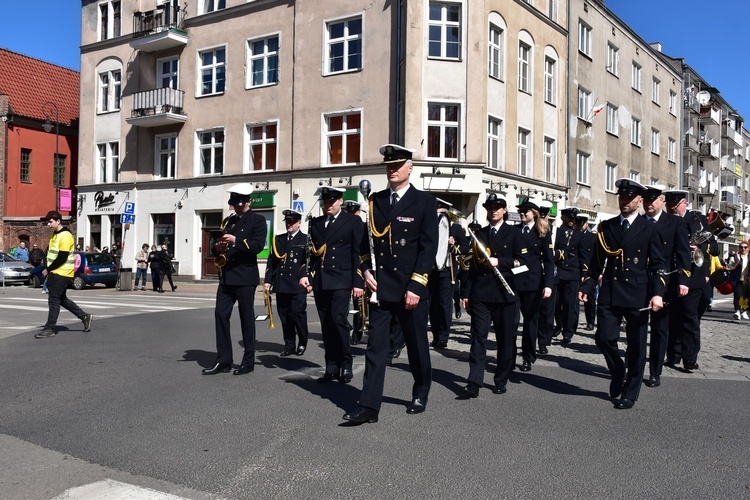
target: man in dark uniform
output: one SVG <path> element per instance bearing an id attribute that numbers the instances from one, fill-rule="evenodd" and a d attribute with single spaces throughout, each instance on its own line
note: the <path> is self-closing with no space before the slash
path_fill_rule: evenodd
<path id="1" fill-rule="evenodd" d="M 570 342 L 576 330 L 576 322 L 579 305 L 577 299 L 579 288 L 580 279 L 585 268 L 584 263 L 588 262 L 590 257 L 583 242 L 583 234 L 574 228 L 575 220 L 579 213 L 578 208 L 566 208 L 561 211 L 562 226 L 558 228 L 554 248 L 554 256 L 558 274 L 557 297 L 557 312 L 558 326 L 563 336 L 562 343 L 566 344 Z"/>
<path id="2" fill-rule="evenodd" d="M 468 383 L 460 392 L 461 399 L 476 398 L 484 382 L 485 362 L 489 329 L 493 324 L 497 343 L 497 364 L 495 372 L 493 393 L 502 394 L 506 392 L 507 380 L 515 362 L 516 344 L 515 314 L 518 297 L 515 291 L 515 278 L 511 270 L 524 263 L 522 233 L 515 227 L 504 222 L 507 217 L 507 201 L 495 193 L 489 193 L 483 205 L 486 209 L 489 225 L 476 232 L 473 247 L 473 257 L 467 278 L 462 287 L 463 306 L 471 313 L 471 325 L 472 341 L 470 350 Z M 496 269 L 504 279 L 504 284 L 495 273 Z"/>
<path id="3" fill-rule="evenodd" d="M 362 269 L 367 287 L 376 295 L 378 302 L 370 306 L 370 333 L 366 354 L 365 375 L 357 409 L 344 415 L 344 419 L 357 423 L 377 422 L 382 401 L 385 373 L 390 350 L 391 317 L 396 316 L 403 331 L 411 372 L 413 376 L 412 400 L 406 410 L 408 414 L 419 414 L 425 410 L 432 378 L 427 331 L 428 309 L 428 276 L 434 264 L 437 247 L 437 206 L 435 197 L 416 189 L 409 181 L 412 168 L 412 150 L 389 144 L 380 148 L 390 187 L 374 194 L 370 199 L 370 230 L 373 238 L 375 262 L 372 262 L 369 241 L 364 241 L 361 249 Z"/>
<path id="4" fill-rule="evenodd" d="M 604 356 L 611 375 L 610 394 L 616 409 L 631 409 L 638 398 L 646 361 L 646 343 L 648 324 L 648 308 L 655 312 L 662 308 L 664 262 L 658 230 L 638 213 L 645 187 L 631 179 L 617 179 L 620 214 L 599 224 L 597 238 L 596 253 L 584 275 L 579 296 L 584 303 L 591 296 L 598 276 L 602 275 L 597 309 L 598 325 L 595 336 L 596 344 Z M 627 368 L 620 355 L 618 345 L 622 320 L 626 320 L 627 351 L 626 356 Z"/>
<path id="5" fill-rule="evenodd" d="M 353 316 L 351 330 L 351 334 L 350 345 L 357 345 L 361 340 L 366 326 L 364 323 L 362 315 L 362 301 L 365 301 L 369 299 L 363 291 L 363 295 L 357 298 L 352 297 L 353 311 L 357 311 Z M 342 209 L 348 213 L 355 216 L 360 217 L 361 211 L 361 206 L 359 202 L 352 200 L 347 200 L 342 203 Z"/>
<path id="6" fill-rule="evenodd" d="M 583 236 L 583 244 L 586 249 L 586 253 L 591 259 L 596 243 L 596 236 L 594 232 L 589 231 L 589 214 L 583 213 L 579 213 L 576 218 L 575 223 L 576 228 Z M 587 331 L 594 331 L 596 307 L 596 300 L 589 300 L 583 305 Z M 576 329 L 579 322 L 580 309 L 575 307 L 576 315 L 575 325 Z M 587 269 L 589 262 L 582 262 L 583 270 Z M 597 296 L 595 292 L 594 297 Z"/>
<path id="7" fill-rule="evenodd" d="M 221 227 L 224 233 L 217 241 L 213 249 L 214 255 L 224 255 L 225 263 L 219 270 L 219 285 L 217 290 L 215 314 L 217 353 L 216 365 L 201 372 L 206 376 L 230 371 L 233 360 L 230 327 L 230 319 L 235 302 L 239 302 L 239 310 L 244 350 L 244 354 L 239 368 L 234 370 L 233 375 L 243 375 L 253 371 L 255 360 L 255 329 L 254 298 L 255 288 L 260 282 L 257 260 L 257 254 L 265 248 L 267 233 L 267 226 L 264 218 L 250 209 L 253 186 L 248 183 L 240 183 L 229 188 L 230 197 L 228 204 L 236 212 L 223 220 Z"/>
<path id="8" fill-rule="evenodd" d="M 669 335 L 669 320 L 671 312 L 678 297 L 684 297 L 689 291 L 689 275 L 691 267 L 691 256 L 688 241 L 687 229 L 682 219 L 675 215 L 662 211 L 664 200 L 662 193 L 663 186 L 655 185 L 647 187 L 644 197 L 644 208 L 646 220 L 655 226 L 659 234 L 662 250 L 665 260 L 665 269 L 669 274 L 664 275 L 665 284 L 664 307 L 656 312 L 652 312 L 650 316 L 649 377 L 644 383 L 649 387 L 655 387 L 659 386 Z"/>
<path id="9" fill-rule="evenodd" d="M 718 245 L 712 236 L 706 241 L 699 245 L 693 244 L 694 240 L 701 233 L 709 231 L 708 221 L 701 212 L 687 210 L 687 192 L 682 190 L 670 190 L 664 192 L 667 209 L 673 214 L 681 217 L 687 229 L 691 252 L 702 251 L 706 261 L 700 266 L 691 263 L 690 270 L 689 290 L 686 295 L 678 298 L 670 318 L 669 334 L 666 366 L 673 366 L 678 364 L 681 356 L 685 370 L 698 370 L 697 355 L 700 348 L 700 307 L 703 290 L 708 282 L 708 264 L 709 254 L 718 255 Z"/>
<path id="10" fill-rule="evenodd" d="M 453 293 L 452 272 L 452 257 L 450 240 L 451 232 L 451 223 L 448 214 L 448 210 L 453 205 L 437 197 L 437 218 L 438 246 L 434 265 L 430 275 L 428 284 L 429 292 L 429 318 L 433 339 L 432 346 L 436 349 L 444 349 L 448 348 L 448 342 L 452 320 L 452 297 Z"/>
<path id="11" fill-rule="evenodd" d="M 543 262 L 544 283 L 550 276 L 552 293 L 548 298 L 543 298 L 539 306 L 538 327 L 537 341 L 538 343 L 538 355 L 548 355 L 548 348 L 551 344 L 554 329 L 556 294 L 556 290 L 558 282 L 557 273 L 557 269 L 554 262 L 554 253 L 553 255 L 553 262 Z M 554 224 L 549 215 L 552 203 L 546 200 L 542 200 L 539 204 L 539 210 L 540 218 L 546 221 L 549 227 L 549 236 L 554 234 Z M 554 251 L 554 241 L 550 240 L 549 245 L 550 252 Z"/>
<path id="12" fill-rule="evenodd" d="M 306 255 L 307 235 L 300 231 L 302 214 L 293 210 L 283 210 L 283 214 L 286 227 L 286 233 L 274 237 L 271 252 L 268 258 L 264 283 L 265 290 L 274 292 L 276 296 L 276 304 L 283 331 L 284 349 L 279 356 L 285 357 L 294 354 L 303 355 L 306 349 L 309 335 L 308 331 L 306 307 L 307 303 L 307 290 L 299 285 L 299 271 L 305 264 Z"/>
<path id="13" fill-rule="evenodd" d="M 348 317 L 350 297 L 359 298 L 363 292 L 363 279 L 358 271 L 359 263 L 359 251 L 364 232 L 364 226 L 360 218 L 341 210 L 344 189 L 324 185 L 316 193 L 322 202 L 324 215 L 314 218 L 310 225 L 310 250 L 311 256 L 308 270 L 304 267 L 300 270 L 299 283 L 307 290 L 313 289 L 317 311 L 320 319 L 325 353 L 325 373 L 318 381 L 322 383 L 338 380 L 343 383 L 348 383 L 353 379 Z"/>

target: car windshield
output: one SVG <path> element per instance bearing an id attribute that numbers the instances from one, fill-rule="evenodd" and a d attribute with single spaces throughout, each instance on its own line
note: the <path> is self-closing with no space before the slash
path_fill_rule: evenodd
<path id="1" fill-rule="evenodd" d="M 13 262 L 18 261 L 18 260 L 6 253 L 2 252 L 0 252 L 0 260 L 5 261 Z"/>
<path id="2" fill-rule="evenodd" d="M 89 265 L 107 265 L 113 263 L 111 256 L 107 254 L 101 253 L 93 253 L 86 256 Z"/>

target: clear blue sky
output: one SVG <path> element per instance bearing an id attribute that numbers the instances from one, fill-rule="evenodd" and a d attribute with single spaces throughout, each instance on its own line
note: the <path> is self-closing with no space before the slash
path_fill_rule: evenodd
<path id="1" fill-rule="evenodd" d="M 750 127 L 750 64 L 744 44 L 747 40 L 745 24 L 750 20 L 750 0 L 716 0 L 712 1 L 686 0 L 605 0 L 605 5 L 627 24 L 647 42 L 662 42 L 662 51 L 673 57 L 681 57 L 711 85 L 719 89 L 724 99 L 737 109 Z M 0 38 L 0 47 L 74 69 L 80 69 L 79 50 L 80 40 L 81 2 L 77 0 L 2 0 Z M 131 21 L 123 19 L 124 24 Z"/>

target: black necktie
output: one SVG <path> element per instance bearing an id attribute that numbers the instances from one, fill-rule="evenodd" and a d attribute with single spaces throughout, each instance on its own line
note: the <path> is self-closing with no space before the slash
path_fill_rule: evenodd
<path id="1" fill-rule="evenodd" d="M 335 217 L 333 216 L 329 216 L 329 218 L 326 224 L 326 228 L 328 228 L 334 223 L 335 219 Z"/>
<path id="2" fill-rule="evenodd" d="M 624 232 L 625 232 L 629 229 L 630 225 L 630 222 L 626 219 L 624 219 L 622 223 L 623 231 Z"/>
<path id="3" fill-rule="evenodd" d="M 393 192 L 391 198 L 391 207 L 393 207 L 397 204 L 398 200 L 398 194 L 395 192 Z"/>
<path id="4" fill-rule="evenodd" d="M 292 242 L 291 241 L 293 237 L 292 234 L 288 234 L 288 242 Z"/>
<path id="5" fill-rule="evenodd" d="M 523 234 L 525 235 L 529 233 L 530 230 L 528 226 L 524 226 L 523 230 Z"/>
<path id="6" fill-rule="evenodd" d="M 651 217 L 650 219 L 652 223 L 656 223 L 657 221 L 655 218 Z"/>

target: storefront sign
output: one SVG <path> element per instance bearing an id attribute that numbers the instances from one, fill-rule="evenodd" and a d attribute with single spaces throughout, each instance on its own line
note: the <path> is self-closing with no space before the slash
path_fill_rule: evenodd
<path id="1" fill-rule="evenodd" d="M 265 208 L 270 208 L 274 206 L 274 192 L 256 192 L 251 195 L 251 205 L 252 209 Z"/>
<path id="2" fill-rule="evenodd" d="M 68 189 L 59 189 L 59 206 L 61 211 L 72 211 L 72 190 Z"/>
<path id="3" fill-rule="evenodd" d="M 113 206 L 115 203 L 115 194 L 109 192 L 106 196 L 103 191 L 97 191 L 94 196 L 95 206 L 95 210 L 98 211 L 113 212 L 116 210 Z"/>

